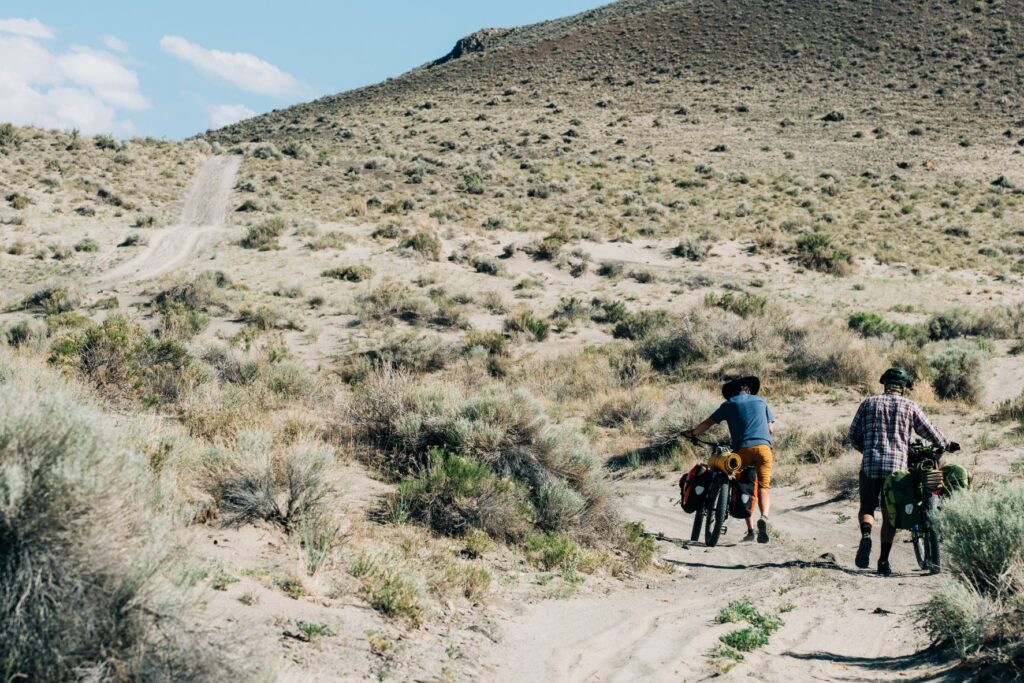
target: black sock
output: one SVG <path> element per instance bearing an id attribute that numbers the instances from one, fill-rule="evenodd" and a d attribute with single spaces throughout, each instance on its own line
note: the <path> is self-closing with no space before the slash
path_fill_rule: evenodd
<path id="1" fill-rule="evenodd" d="M 863 537 L 870 537 L 872 529 L 872 525 L 867 522 L 861 522 L 860 527 L 861 532 Z"/>
<path id="2" fill-rule="evenodd" d="M 881 552 L 879 558 L 879 562 L 887 562 L 893 544 L 890 540 L 890 542 L 881 542 Z"/>

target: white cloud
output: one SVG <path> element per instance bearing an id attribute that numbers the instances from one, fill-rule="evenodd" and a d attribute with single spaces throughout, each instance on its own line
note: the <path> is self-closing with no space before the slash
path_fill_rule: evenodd
<path id="1" fill-rule="evenodd" d="M 160 41 L 161 47 L 167 52 L 194 66 L 199 70 L 227 81 L 241 89 L 253 93 L 281 97 L 299 94 L 304 91 L 303 87 L 293 76 L 252 54 L 237 52 L 226 52 L 214 49 L 208 49 L 177 36 L 164 36 Z"/>
<path id="2" fill-rule="evenodd" d="M 100 37 L 101 43 L 110 50 L 121 53 L 126 53 L 128 50 L 128 45 L 122 40 L 112 35 L 107 34 Z"/>
<path id="3" fill-rule="evenodd" d="M 211 125 L 215 128 L 219 128 L 230 125 L 239 121 L 255 116 L 256 112 L 245 106 L 246 105 L 218 105 L 211 108 L 209 112 L 209 117 Z"/>
<path id="4" fill-rule="evenodd" d="M 59 57 L 58 61 L 64 73 L 71 81 L 90 89 L 103 100 L 117 107 L 133 110 L 145 109 L 150 104 L 140 91 L 137 75 L 118 62 L 113 54 L 74 46 L 69 52 Z"/>
<path id="5" fill-rule="evenodd" d="M 0 19 L 0 33 L 7 33 L 39 39 L 50 39 L 54 37 L 54 31 L 37 19 L 30 19 L 13 18 L 9 19 Z"/>
<path id="6" fill-rule="evenodd" d="M 0 119 L 20 125 L 36 125 L 49 128 L 77 128 L 84 133 L 128 133 L 132 127 L 131 123 L 118 117 L 119 110 L 141 110 L 150 106 L 139 87 L 137 75 L 118 61 L 116 56 L 108 52 L 74 46 L 65 53 L 55 54 L 32 38 L 22 35 L 0 37 Z"/>

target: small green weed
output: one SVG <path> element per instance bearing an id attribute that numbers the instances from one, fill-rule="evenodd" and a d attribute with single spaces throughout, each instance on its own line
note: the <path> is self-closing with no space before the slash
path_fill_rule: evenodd
<path id="1" fill-rule="evenodd" d="M 211 581 L 211 586 L 214 590 L 225 591 L 229 585 L 239 582 L 239 579 L 233 576 L 226 574 L 216 574 Z"/>
<path id="2" fill-rule="evenodd" d="M 768 635 L 763 631 L 754 627 L 746 627 L 746 628 L 734 630 L 720 637 L 720 641 L 727 646 L 741 652 L 750 652 L 768 643 Z"/>
<path id="3" fill-rule="evenodd" d="M 313 622 L 308 622 L 297 619 L 296 626 L 301 637 L 309 643 L 321 637 L 328 637 L 334 635 L 334 631 L 327 625 Z"/>

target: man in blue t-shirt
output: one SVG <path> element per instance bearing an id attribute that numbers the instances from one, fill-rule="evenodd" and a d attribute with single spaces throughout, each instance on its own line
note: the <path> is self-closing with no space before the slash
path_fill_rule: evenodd
<path id="1" fill-rule="evenodd" d="M 727 422 L 730 433 L 732 450 L 741 456 L 743 467 L 756 467 L 759 488 L 758 501 L 761 517 L 758 521 L 757 542 L 768 543 L 768 514 L 770 507 L 770 490 L 773 459 L 771 446 L 775 419 L 766 402 L 757 395 L 760 389 L 760 379 L 749 375 L 724 383 L 722 391 L 725 400 L 711 417 L 687 432 L 683 436 L 696 437 L 723 421 Z M 754 536 L 752 516 L 746 519 L 748 530 L 744 541 L 752 540 Z"/>

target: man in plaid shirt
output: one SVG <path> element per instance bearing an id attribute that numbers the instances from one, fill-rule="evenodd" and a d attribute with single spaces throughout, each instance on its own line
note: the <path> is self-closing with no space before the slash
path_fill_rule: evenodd
<path id="1" fill-rule="evenodd" d="M 913 432 L 942 448 L 954 451 L 959 449 L 959 445 L 946 439 L 927 419 L 918 405 L 902 395 L 913 384 L 907 372 L 899 368 L 890 368 L 879 378 L 885 389 L 883 394 L 870 397 L 862 402 L 849 429 L 849 438 L 854 448 L 864 454 L 859 476 L 860 507 L 859 514 L 862 537 L 855 560 L 856 566 L 863 569 L 868 567 L 872 545 L 871 534 L 875 511 L 879 505 L 885 480 L 894 471 L 907 469 L 909 443 Z M 889 520 L 886 508 L 882 503 L 881 550 L 878 563 L 878 574 L 891 575 L 889 556 L 896 531 Z"/>

